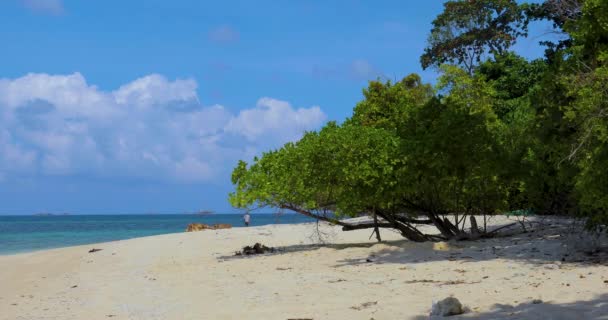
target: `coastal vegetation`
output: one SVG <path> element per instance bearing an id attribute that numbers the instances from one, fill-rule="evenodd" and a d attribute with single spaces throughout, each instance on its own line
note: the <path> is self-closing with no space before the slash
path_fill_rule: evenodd
<path id="1" fill-rule="evenodd" d="M 443 12 L 434 19 L 427 46 L 421 58 L 422 68 L 435 68 L 441 74 L 436 84 L 424 83 L 419 75 L 411 74 L 398 81 L 371 81 L 363 91 L 364 99 L 355 106 L 351 117 L 342 123 L 330 122 L 318 131 L 306 133 L 301 140 L 267 152 L 250 163 L 241 160 L 231 175 L 235 190 L 229 197 L 232 205 L 237 208 L 272 207 L 285 209 L 343 226 L 344 230 L 367 228 L 381 228 L 397 229 L 405 238 L 413 241 L 473 239 L 492 235 L 485 222 L 485 217 L 499 213 L 520 212 L 548 215 L 567 215 L 584 219 L 590 229 L 606 231 L 608 215 L 608 0 L 547 0 L 541 3 L 519 3 L 514 0 L 479 0 L 475 1 L 446 1 Z M 510 49 L 517 40 L 528 36 L 530 23 L 536 21 L 552 25 L 552 40 L 541 42 L 546 49 L 543 59 L 529 60 Z M 367 215 L 371 222 L 353 224 L 339 219 Z M 420 231 L 419 225 L 434 225 L 440 234 L 428 234 Z M 474 216 L 484 216 L 484 222 L 477 222 Z"/>

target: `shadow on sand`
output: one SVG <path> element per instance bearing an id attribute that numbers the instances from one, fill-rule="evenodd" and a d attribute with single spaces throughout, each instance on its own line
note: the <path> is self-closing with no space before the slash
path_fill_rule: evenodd
<path id="1" fill-rule="evenodd" d="M 423 243 L 417 243 L 406 240 L 339 244 L 326 244 L 294 245 L 278 247 L 275 253 L 263 255 L 268 256 L 318 250 L 323 248 L 337 250 L 355 250 L 359 248 L 370 248 L 359 257 L 347 259 L 337 260 L 334 267 L 354 266 L 368 264 L 412 264 L 436 261 L 457 261 L 463 263 L 471 263 L 496 259 L 516 260 L 535 265 L 549 264 L 553 263 L 578 265 L 583 264 L 608 264 L 608 250 L 586 251 L 572 246 L 571 241 L 565 238 L 565 226 L 558 224 L 554 224 L 529 232 L 519 232 L 508 234 L 504 234 L 498 237 L 473 241 L 455 241 L 440 243 L 427 242 Z M 242 258 L 256 258 L 261 256 L 236 257 L 232 256 L 224 256 L 217 259 L 226 260 Z"/>
<path id="2" fill-rule="evenodd" d="M 484 312 L 472 312 L 459 316 L 453 316 L 446 319 L 473 319 L 488 320 L 493 319 L 547 320 L 572 320 L 576 319 L 587 320 L 608 320 L 608 294 L 602 294 L 591 300 L 587 301 L 582 300 L 570 303 L 559 304 L 555 303 L 547 302 L 536 304 L 529 302 L 519 304 L 514 306 L 502 304 L 496 304 L 490 308 L 490 311 Z M 428 314 L 411 318 L 413 320 L 445 319 L 447 318 L 435 317 L 429 318 Z"/>

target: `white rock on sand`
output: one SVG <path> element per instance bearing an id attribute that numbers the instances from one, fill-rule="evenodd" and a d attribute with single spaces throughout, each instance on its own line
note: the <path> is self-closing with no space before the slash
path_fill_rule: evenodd
<path id="1" fill-rule="evenodd" d="M 448 297 L 433 304 L 432 306 L 430 315 L 433 316 L 443 316 L 443 317 L 464 314 L 464 309 L 462 305 L 458 299 L 454 297 Z"/>
<path id="2" fill-rule="evenodd" d="M 473 242 L 462 242 L 435 250 L 432 243 L 410 243 L 391 231 L 381 231 L 387 242 L 378 244 L 369 239 L 371 230 L 344 232 L 325 225 L 323 231 L 335 234 L 329 246 L 310 245 L 315 226 L 307 224 L 256 227 L 173 234 L 0 257 L 0 319 L 291 319 L 428 319 L 431 302 L 453 295 L 470 308 L 469 312 L 449 319 L 608 319 L 608 267 L 605 263 L 567 262 L 583 258 L 571 254 L 561 263 L 566 253 L 563 240 L 549 228 L 545 232 Z M 285 249 L 279 253 L 259 256 L 233 257 L 234 251 L 256 242 Z M 533 304 L 533 299 L 542 299 L 543 303 Z M 93 253 L 87 252 L 93 248 L 104 249 Z M 493 223 L 505 223 L 503 217 Z"/>

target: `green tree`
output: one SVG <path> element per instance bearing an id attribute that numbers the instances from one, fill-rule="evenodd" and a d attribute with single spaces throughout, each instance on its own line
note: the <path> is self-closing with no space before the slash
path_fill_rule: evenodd
<path id="1" fill-rule="evenodd" d="M 233 172 L 232 180 L 237 190 L 229 195 L 232 206 L 243 208 L 254 206 L 268 206 L 288 209 L 304 215 L 343 226 L 348 230 L 352 229 L 373 227 L 373 225 L 357 226 L 337 220 L 341 217 L 354 217 L 364 213 L 372 214 L 377 211 L 384 212 L 393 210 L 397 180 L 395 169 L 399 167 L 399 140 L 388 131 L 369 127 L 347 125 L 341 127 L 329 122 L 320 132 L 308 132 L 299 142 L 287 144 L 278 150 L 266 153 L 262 157 L 254 159 L 251 165 L 241 161 Z M 391 225 L 409 239 L 421 241 L 425 239 L 422 234 L 409 225 L 417 221 L 403 217 Z M 388 223 L 381 226 L 388 227 Z"/>
<path id="2" fill-rule="evenodd" d="M 421 57 L 422 67 L 439 66 L 446 63 L 459 64 L 471 74 L 476 66 L 481 61 L 486 53 L 500 54 L 506 51 L 519 37 L 527 34 L 528 17 L 525 13 L 525 7 L 518 5 L 515 0 L 453 0 L 444 3 L 444 10 L 433 22 L 433 26 L 428 41 L 428 45 Z"/>
<path id="3" fill-rule="evenodd" d="M 563 113 L 563 121 L 573 128 L 575 141 L 571 143 L 566 158 L 577 165 L 580 170 L 575 178 L 575 187 L 580 203 L 580 212 L 589 217 L 590 225 L 606 225 L 608 221 L 608 171 L 605 166 L 608 161 L 608 2 L 599 0 L 587 0 L 583 4 L 579 18 L 565 23 L 564 28 L 572 37 L 572 46 L 564 51 L 563 72 L 561 76 L 562 81 L 570 84 L 566 93 L 570 103 L 561 106 Z"/>
<path id="4" fill-rule="evenodd" d="M 463 226 L 466 218 L 474 214 L 486 215 L 514 209 L 533 209 L 540 213 L 577 213 L 586 217 L 592 226 L 605 225 L 608 221 L 608 29 L 608 2 L 601 0 L 549 0 L 539 4 L 518 4 L 513 0 L 447 1 L 444 12 L 434 21 L 428 47 L 421 59 L 424 67 L 438 66 L 442 74 L 436 87 L 426 84 L 414 73 L 395 83 L 373 81 L 363 91 L 364 99 L 355 106 L 352 117 L 341 125 L 331 122 L 318 132 L 309 132 L 299 141 L 266 153 L 249 164 L 241 161 L 231 177 L 236 189 L 229 198 L 234 207 L 269 206 L 283 208 L 343 226 L 345 230 L 375 227 L 393 228 L 409 239 L 416 241 L 478 237 L 480 231 L 473 227 L 468 234 Z M 507 50 L 519 36 L 526 36 L 527 24 L 532 19 L 549 19 L 566 37 L 556 44 L 548 44 L 546 59 L 529 61 Z M 338 218 L 369 215 L 382 221 L 354 225 Z M 423 234 L 418 228 L 420 224 L 434 225 L 441 235 Z"/>
<path id="5" fill-rule="evenodd" d="M 438 90 L 450 93 L 443 96 L 436 96 L 431 86 L 422 83 L 417 75 L 411 75 L 396 83 L 371 82 L 369 88 L 364 90 L 365 100 L 358 104 L 352 117 L 342 126 L 331 123 L 317 133 L 311 132 L 295 144 L 289 144 L 276 151 L 267 153 L 248 166 L 243 162 L 234 170 L 233 181 L 237 189 L 230 197 L 233 206 L 242 207 L 257 205 L 281 207 L 352 229 L 357 227 L 337 220 L 336 217 L 366 214 L 383 218 L 382 226 L 399 230 L 404 237 L 416 241 L 470 237 L 464 230 L 464 219 L 471 214 L 492 214 L 505 207 L 509 181 L 502 179 L 508 175 L 501 174 L 503 150 L 497 138 L 502 127 L 492 108 L 493 89 L 484 82 L 483 77 L 472 77 L 458 67 L 445 67 Z M 433 224 L 440 230 L 441 236 L 423 234 L 417 229 L 416 224 Z"/>

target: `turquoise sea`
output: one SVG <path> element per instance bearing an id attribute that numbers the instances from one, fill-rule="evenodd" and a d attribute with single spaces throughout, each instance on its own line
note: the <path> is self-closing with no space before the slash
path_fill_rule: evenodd
<path id="1" fill-rule="evenodd" d="M 208 224 L 227 223 L 237 227 L 243 227 L 242 216 L 237 214 L 215 214 L 205 215 L 183 214 L 160 214 L 158 215 L 77 215 L 55 216 L 0 216 L 0 255 L 12 254 L 16 253 L 109 241 L 172 233 L 183 232 L 189 223 L 195 222 Z M 292 214 L 279 215 L 267 214 L 252 214 L 251 219 L 251 225 L 256 226 L 272 224 L 288 224 L 310 222 L 314 221 L 304 216 Z"/>

